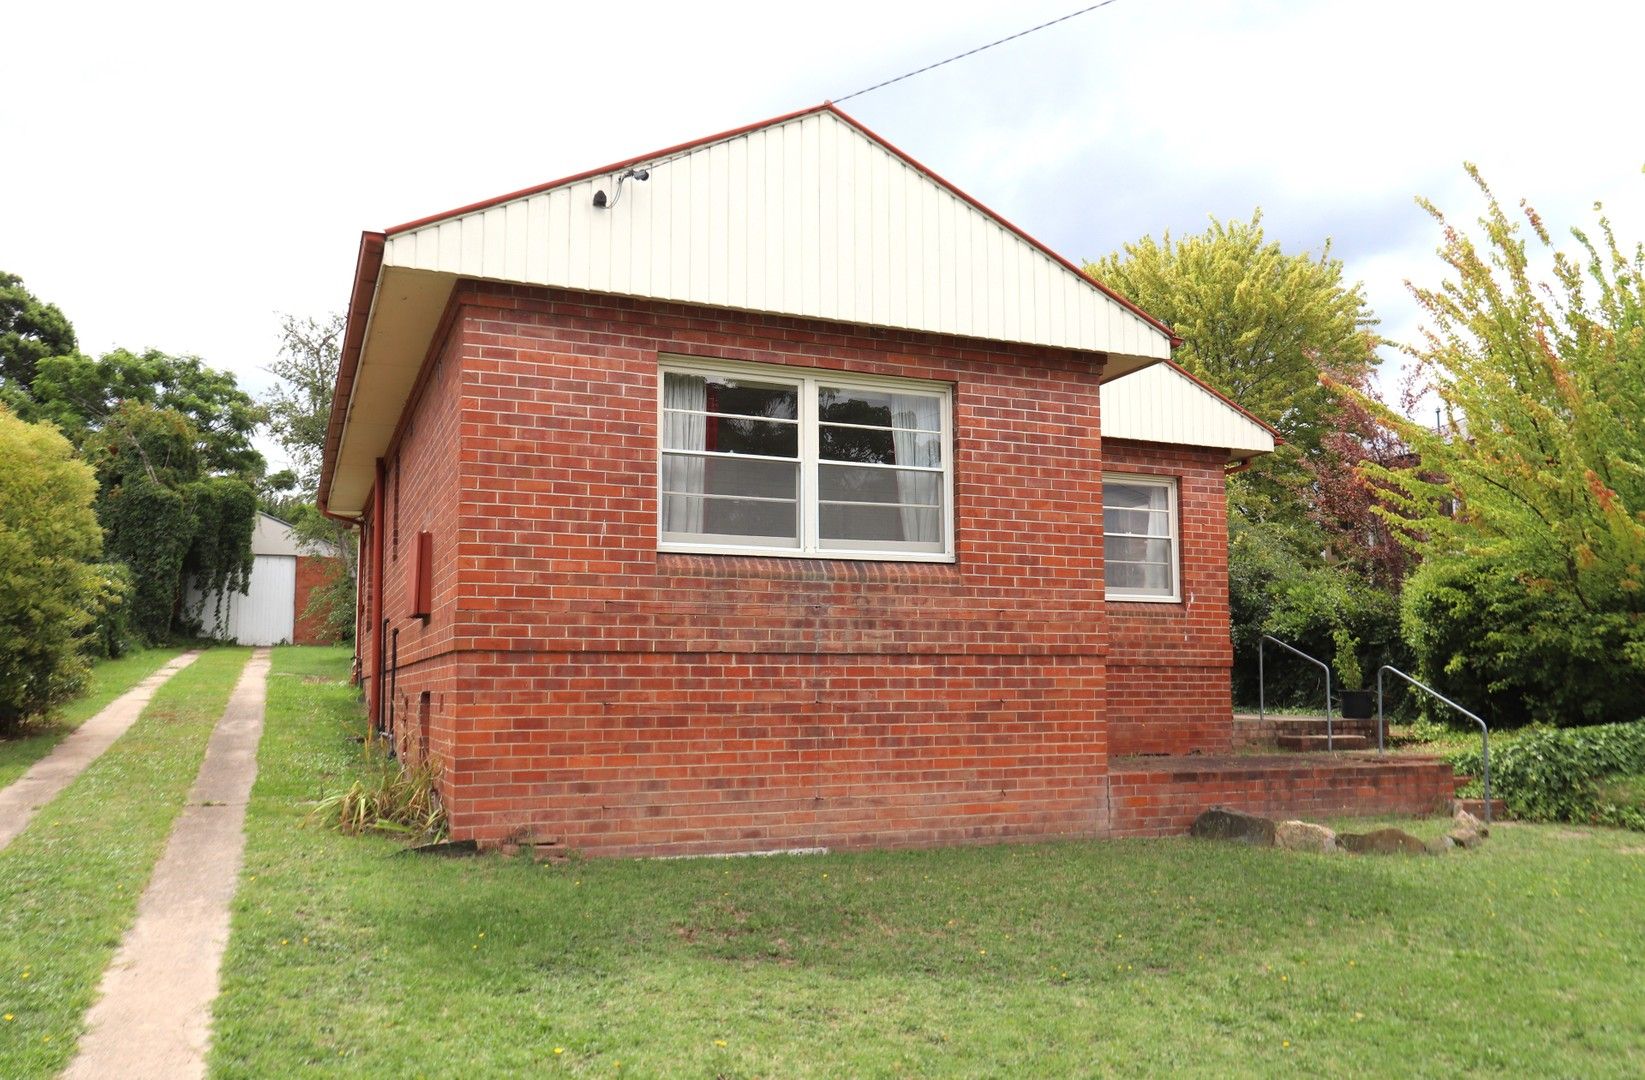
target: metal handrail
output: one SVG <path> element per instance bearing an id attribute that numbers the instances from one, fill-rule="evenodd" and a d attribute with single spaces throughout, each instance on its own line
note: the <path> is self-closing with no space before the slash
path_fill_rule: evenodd
<path id="1" fill-rule="evenodd" d="M 1480 726 L 1482 735 L 1482 779 L 1484 820 L 1487 825 L 1491 820 L 1491 804 L 1489 770 L 1488 726 L 1484 720 L 1423 683 L 1390 665 L 1384 665 L 1377 670 L 1378 752 L 1382 752 L 1383 734 L 1385 724 L 1383 712 L 1383 672 L 1391 672 L 1472 720 Z"/>
<path id="2" fill-rule="evenodd" d="M 1327 734 L 1327 752 L 1334 752 L 1334 745 L 1331 703 L 1331 670 L 1327 664 L 1283 641 L 1267 634 L 1262 634 L 1259 639 L 1259 721 L 1265 721 L 1265 673 L 1264 642 L 1272 642 L 1299 657 L 1321 668 L 1325 675 L 1325 715 Z"/>

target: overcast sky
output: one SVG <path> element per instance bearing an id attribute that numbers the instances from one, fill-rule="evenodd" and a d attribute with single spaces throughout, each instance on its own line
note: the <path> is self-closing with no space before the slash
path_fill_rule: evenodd
<path id="1" fill-rule="evenodd" d="M 833 98 L 1084 6 L 1081 0 L 686 4 L 618 0 L 565 3 L 84 4 L 55 0 L 8 10 L 6 160 L 0 167 L 0 265 L 67 313 L 89 353 L 121 346 L 197 354 L 262 389 L 280 312 L 319 315 L 345 306 L 359 234 Z M 1059 252 L 1083 262 L 1148 233 L 1202 231 L 1209 215 L 1242 218 L 1261 205 L 1270 235 L 1291 250 L 1317 249 L 1328 236 L 1395 339 L 1410 339 L 1417 322 L 1402 281 L 1438 281 L 1437 227 L 1412 201 L 1421 193 L 1464 220 L 1479 210 L 1460 163 L 1476 161 L 1505 201 L 1527 196 L 1562 233 L 1601 200 L 1628 242 L 1645 237 L 1645 129 L 1636 67 L 1645 18 L 1626 3 L 1381 2 L 1366 3 L 1121 0 L 1111 6 L 842 105 L 871 128 Z"/>

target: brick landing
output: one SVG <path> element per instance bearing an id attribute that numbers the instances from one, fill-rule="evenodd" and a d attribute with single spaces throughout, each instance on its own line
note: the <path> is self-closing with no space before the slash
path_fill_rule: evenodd
<path id="1" fill-rule="evenodd" d="M 1427 757 L 1363 754 L 1286 754 L 1266 755 L 1216 755 L 1121 757 L 1110 760 L 1110 835 L 1118 837 L 1166 836 L 1184 833 L 1200 811 L 1216 806 L 1269 816 L 1284 815 L 1308 817 L 1393 814 L 1426 814 L 1447 808 L 1453 796 L 1453 771 L 1444 761 Z"/>

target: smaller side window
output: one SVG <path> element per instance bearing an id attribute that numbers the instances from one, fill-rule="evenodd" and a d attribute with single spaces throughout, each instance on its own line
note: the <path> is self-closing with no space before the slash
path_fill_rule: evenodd
<path id="1" fill-rule="evenodd" d="M 1118 475 L 1105 475 L 1103 485 L 1104 537 L 1104 562 L 1107 599 L 1145 601 L 1176 601 L 1180 599 L 1179 515 L 1176 480 L 1168 478 Z"/>

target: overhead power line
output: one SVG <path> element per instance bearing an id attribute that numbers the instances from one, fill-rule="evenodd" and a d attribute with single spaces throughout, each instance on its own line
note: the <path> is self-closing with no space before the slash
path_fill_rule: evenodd
<path id="1" fill-rule="evenodd" d="M 1118 0 L 1101 0 L 1084 8 L 970 50 L 895 77 L 835 99 L 835 103 L 843 102 L 932 70 L 1061 23 L 1112 4 Z"/>

